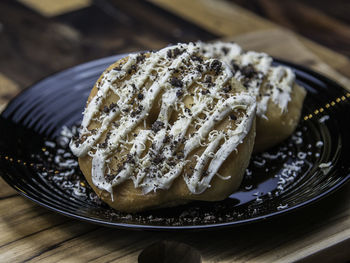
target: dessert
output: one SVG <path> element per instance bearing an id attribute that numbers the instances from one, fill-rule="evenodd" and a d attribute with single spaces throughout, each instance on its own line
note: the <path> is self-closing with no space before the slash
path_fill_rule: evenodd
<path id="1" fill-rule="evenodd" d="M 291 135 L 298 124 L 306 91 L 295 82 L 295 75 L 290 68 L 283 66 L 276 66 L 272 64 L 273 60 L 268 54 L 251 51 L 244 52 L 241 47 L 234 43 L 217 41 L 217 42 L 208 43 L 198 42 L 201 47 L 201 52 L 203 56 L 219 59 L 228 64 L 233 72 L 235 78 L 243 84 L 247 92 L 251 92 L 256 98 L 257 104 L 256 137 L 254 152 L 263 151 L 279 143 Z"/>
<path id="2" fill-rule="evenodd" d="M 110 66 L 101 76 L 92 90 L 85 109 L 79 136 L 70 142 L 70 149 L 78 157 L 80 167 L 88 182 L 101 199 L 117 210 L 132 212 L 153 208 L 177 205 L 193 200 L 204 200 L 211 201 L 224 199 L 239 187 L 245 170 L 248 165 L 255 138 L 255 118 L 256 106 L 255 97 L 245 92 L 243 86 L 233 78 L 232 72 L 226 64 L 216 59 L 206 58 L 200 54 L 200 45 L 191 43 L 169 47 L 156 52 L 140 54 L 131 54 Z"/>

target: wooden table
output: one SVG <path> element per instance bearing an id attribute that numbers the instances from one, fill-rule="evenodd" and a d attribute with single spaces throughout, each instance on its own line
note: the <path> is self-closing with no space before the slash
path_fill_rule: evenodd
<path id="1" fill-rule="evenodd" d="M 349 30 L 339 4 L 334 5 L 330 12 L 340 17 L 326 16 L 325 1 L 321 6 L 323 10 L 315 9 L 301 1 L 271 1 L 246 1 L 175 0 L 154 0 L 150 2 L 134 1 L 75 0 L 57 1 L 22 0 L 18 2 L 0 1 L 0 105 L 1 109 L 19 91 L 34 82 L 56 71 L 87 61 L 118 53 L 140 50 L 161 48 L 169 43 L 226 38 L 236 41 L 246 49 L 254 49 L 307 66 L 336 80 L 350 90 L 350 63 L 347 57 L 307 39 L 307 16 L 311 16 L 313 32 L 311 37 L 348 56 Z M 350 259 L 350 185 L 345 185 L 341 190 L 306 209 L 270 221 L 227 230 L 185 233 L 143 232 L 110 229 L 69 219 L 40 207 L 19 195 L 0 178 L 0 262 L 57 262 L 136 262 L 141 251 L 154 242 L 168 240 L 188 244 L 199 252 L 203 262 L 291 262 L 295 261 L 314 262 L 344 262 Z M 260 17 L 233 3 L 240 4 L 304 35 L 298 35 L 289 30 Z M 338 40 L 338 45 L 321 36 L 323 29 L 336 32 L 332 36 Z M 299 15 L 304 23 L 294 20 Z M 176 252 L 176 246 L 171 252 Z"/>

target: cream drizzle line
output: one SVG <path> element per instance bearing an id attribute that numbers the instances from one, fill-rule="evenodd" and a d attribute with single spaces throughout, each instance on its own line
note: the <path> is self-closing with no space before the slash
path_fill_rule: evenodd
<path id="1" fill-rule="evenodd" d="M 154 151 L 156 155 L 161 149 L 164 145 L 163 141 L 166 135 L 166 129 L 169 120 L 172 107 L 168 107 L 174 104 L 177 99 L 176 94 L 176 90 L 173 89 L 168 91 L 163 94 L 162 104 L 159 115 L 156 121 L 162 121 L 164 124 L 164 128 L 159 131 L 156 135 L 153 140 L 155 147 Z M 183 118 L 176 121 L 169 133 L 170 136 L 176 137 L 177 135 L 177 140 L 181 140 L 185 135 L 194 117 L 198 116 L 202 111 L 206 104 L 205 102 L 201 107 L 195 107 L 194 112 L 187 119 Z M 190 87 L 198 78 L 202 78 L 200 74 L 196 74 L 193 76 L 188 74 L 183 80 L 187 87 Z M 167 185 L 164 184 L 164 179 L 157 178 L 163 182 L 159 183 L 161 189 L 166 189 L 170 187 L 172 181 L 177 177 L 179 173 L 176 173 L 174 177 L 170 180 L 167 180 Z M 154 185 L 150 187 L 147 179 L 141 186 L 143 187 L 144 193 L 148 193 L 149 191 L 154 190 Z M 144 172 L 140 172 L 137 177 L 135 186 L 138 187 L 140 183 L 144 178 L 147 174 Z M 149 152 L 142 161 L 141 166 L 149 166 L 151 157 Z M 168 158 L 172 156 L 172 152 L 168 146 L 164 151 L 164 156 Z M 224 84 L 232 77 L 232 73 L 229 71 L 225 73 L 227 74 Z M 217 88 L 216 92 L 221 86 L 217 82 L 215 86 Z M 207 73 L 204 70 L 203 73 Z M 181 131 L 179 135 L 178 131 Z M 149 151 L 153 151 L 151 148 Z M 130 169 L 130 173 L 132 172 Z"/>
<path id="2" fill-rule="evenodd" d="M 107 149 L 98 149 L 93 156 L 92 163 L 92 178 L 93 182 L 98 188 L 103 189 L 111 193 L 113 186 L 122 182 L 128 178 L 133 167 L 130 165 L 124 170 L 116 176 L 112 183 L 108 183 L 104 178 L 105 164 L 108 160 L 108 155 L 115 150 L 126 135 L 137 126 L 139 122 L 147 116 L 155 98 L 170 77 L 170 75 L 167 71 L 161 80 L 155 80 L 153 84 L 147 91 L 144 100 L 142 101 L 144 109 L 139 118 L 135 119 L 131 123 L 130 118 L 123 116 L 120 121 L 124 125 L 116 130 L 112 131 Z M 170 171 L 160 178 L 158 177 L 157 188 L 169 188 L 172 182 L 181 172 L 185 162 L 180 162 Z M 170 68 L 177 68 L 182 62 L 182 60 L 187 58 L 193 53 L 198 51 L 198 48 L 191 44 L 187 46 L 183 45 L 188 48 L 188 52 L 185 52 L 172 62 Z M 90 103 L 86 111 L 87 119 L 83 124 L 87 126 L 95 113 L 99 109 L 102 99 L 97 103 Z M 154 179 L 146 177 L 142 184 L 144 193 L 155 190 L 155 184 Z M 147 79 L 147 75 L 142 74 L 140 78 L 136 78 L 138 89 Z M 158 54 L 158 59 L 165 58 L 168 50 L 175 47 L 171 47 L 161 50 Z M 226 75 L 224 83 L 232 76 L 229 68 L 224 66 Z M 169 113 L 167 110 L 160 113 L 160 118 L 166 120 L 166 125 Z M 177 134 L 180 138 L 184 136 L 186 131 L 179 132 L 175 129 L 171 129 L 171 133 Z M 131 62 L 123 65 L 122 70 L 124 73 L 132 64 Z M 136 187 L 141 182 L 140 178 L 132 178 Z M 166 133 L 159 131 L 159 138 L 154 138 L 158 141 L 165 136 Z M 184 121 L 187 128 L 191 123 L 192 118 Z M 149 72 L 157 62 L 155 58 L 151 64 Z M 146 141 L 149 134 L 143 135 L 142 140 Z M 82 152 L 77 149 L 77 153 L 81 155 L 86 154 L 86 151 Z M 139 147 L 138 156 L 145 150 Z M 103 128 L 107 129 L 106 126 L 101 127 L 99 132 L 103 133 Z M 94 141 L 98 140 L 96 138 L 90 141 L 91 148 Z M 135 138 L 134 147 L 138 143 Z M 162 145 L 160 144 L 156 147 L 161 149 Z M 100 89 L 107 93 L 107 88 L 105 89 Z M 88 109 L 93 105 L 95 109 Z M 203 107 L 197 112 L 200 112 L 205 108 Z M 247 119 L 252 119 L 251 114 Z M 203 136 L 207 133 L 203 132 L 201 136 Z M 144 141 L 139 143 L 144 145 Z M 198 142 L 194 144 L 198 147 Z M 172 128 L 176 128 L 175 124 Z M 106 77 L 109 77 L 107 72 Z M 106 95 L 101 94 L 101 97 Z M 150 61 L 153 54 L 151 54 Z M 110 118 L 110 121 L 114 118 Z M 87 141 L 92 138 L 88 138 Z M 217 79 L 221 77 L 220 75 Z"/>
<path id="3" fill-rule="evenodd" d="M 244 52 L 240 46 L 234 43 L 217 41 L 213 43 L 208 43 L 198 42 L 202 49 L 202 52 L 205 56 L 218 58 L 230 65 L 231 61 L 234 60 L 239 65 L 245 66 L 249 64 L 253 65 L 255 69 L 261 72 L 265 75 L 263 83 L 264 82 L 270 83 L 273 87 L 271 97 L 263 96 L 260 101 L 257 101 L 257 115 L 264 118 L 268 107 L 268 102 L 270 98 L 274 104 L 278 105 L 282 113 L 286 111 L 288 104 L 291 99 L 291 93 L 293 89 L 293 85 L 295 80 L 295 75 L 288 67 L 280 66 L 276 67 L 272 65 L 272 59 L 268 54 L 251 51 Z M 249 91 L 253 93 L 257 97 L 259 94 L 262 82 L 260 81 L 252 81 L 249 86 Z M 234 75 L 239 81 L 245 77 L 238 72 Z M 225 55 L 222 48 L 226 48 L 230 51 Z M 280 88 L 282 92 L 279 91 Z"/>
<path id="4" fill-rule="evenodd" d="M 169 133 L 170 136 L 174 137 L 177 141 L 181 141 L 184 137 L 188 129 L 194 118 L 195 118 L 203 111 L 207 104 L 213 102 L 213 97 L 211 100 L 206 99 L 205 102 L 200 104 L 196 103 L 192 108 L 192 114 L 186 118 L 182 118 L 176 121 L 173 126 Z M 146 194 L 151 191 L 158 188 L 165 189 L 169 189 L 172 183 L 180 174 L 184 166 L 187 162 L 186 161 L 176 165 L 174 169 L 171 170 L 156 181 L 148 178 L 140 185 L 143 189 L 143 193 Z M 221 80 L 218 77 L 215 82 L 215 90 L 209 94 L 216 94 L 228 80 L 232 77 L 232 73 L 230 71 L 226 72 L 226 77 L 223 81 L 223 83 L 217 83 Z M 168 158 L 172 156 L 172 152 L 169 146 L 164 149 L 164 157 Z M 144 178 L 145 173 L 141 173 L 140 177 Z M 187 156 L 185 152 L 184 160 Z M 146 165 L 148 160 L 145 161 Z M 189 86 L 191 86 L 191 82 Z"/>
<path id="5" fill-rule="evenodd" d="M 111 193 L 112 193 L 112 184 L 108 183 L 104 178 L 105 164 L 107 158 L 118 146 L 121 139 L 122 139 L 140 123 L 147 115 L 152 106 L 154 101 L 158 94 L 161 90 L 163 85 L 170 79 L 171 73 L 167 71 L 163 77 L 159 80 L 155 80 L 155 81 L 147 91 L 145 97 L 142 102 L 143 110 L 138 118 L 132 118 L 133 122 L 130 121 L 130 117 L 124 115 L 120 121 L 120 122 L 125 124 L 120 126 L 117 130 L 112 132 L 110 137 L 109 144 L 107 150 L 103 149 L 97 149 L 92 159 L 92 171 L 93 183 L 98 187 Z M 187 51 L 180 55 L 171 63 L 170 68 L 177 68 L 182 64 L 182 60 L 185 60 L 191 56 L 197 48 L 193 45 L 187 45 Z M 169 48 L 167 48 L 158 52 L 158 60 L 165 57 Z M 121 181 L 125 178 L 119 177 L 119 180 L 118 180 L 116 176 L 116 180 Z M 113 179 L 114 185 L 118 184 Z"/>
<path id="6" fill-rule="evenodd" d="M 188 183 L 188 179 L 184 178 L 189 190 L 194 194 L 200 194 L 208 187 L 211 180 L 232 151 L 236 149 L 238 144 L 242 142 L 245 137 L 250 130 L 255 111 L 255 99 L 251 96 L 247 94 L 240 94 L 236 97 L 231 97 L 225 101 L 222 105 L 218 106 L 216 112 L 203 125 L 198 132 L 198 134 L 187 141 L 184 148 L 184 159 L 196 148 L 200 145 L 200 141 L 204 139 L 217 123 L 227 117 L 230 112 L 237 108 L 247 108 L 247 117 L 243 117 L 235 132 L 231 133 L 231 137 L 222 145 L 211 162 L 208 171 L 209 171 L 208 176 L 204 176 L 201 182 L 195 179 L 191 182 L 198 182 L 197 187 L 193 187 L 193 184 Z M 180 162 L 171 170 L 156 181 L 146 178 L 145 182 L 141 185 L 145 194 L 155 189 L 155 184 L 165 186 L 161 189 L 168 189 L 171 185 L 174 179 L 176 179 L 181 173 L 183 168 L 186 164 L 186 162 Z M 201 163 L 197 162 L 197 168 L 202 171 L 206 164 L 206 162 Z M 199 178 L 202 173 L 195 172 L 193 176 L 195 178 Z M 211 143 L 207 147 L 211 153 L 212 144 Z"/>
<path id="7" fill-rule="evenodd" d="M 139 159 L 139 158 L 142 153 L 146 148 L 146 142 L 151 132 L 150 130 L 141 130 L 135 139 L 132 147 L 129 153 L 137 159 Z M 125 175 L 125 173 L 130 174 L 132 170 L 135 166 L 133 165 L 128 164 L 128 166 L 126 166 L 124 170 L 123 170 L 115 177 L 111 183 L 113 187 L 117 182 L 121 183 L 125 181 L 125 180 L 129 178 Z M 136 178 L 133 177 L 134 185 L 136 182 Z M 119 180 L 117 179 L 117 176 L 119 176 L 123 179 Z"/>
<path id="8" fill-rule="evenodd" d="M 136 61 L 137 54 L 132 54 L 128 56 L 128 61 L 124 64 L 119 72 L 111 70 L 105 75 L 101 81 L 102 85 L 99 89 L 97 95 L 94 97 L 86 108 L 84 113 L 84 117 L 82 123 L 82 134 L 89 132 L 87 128 L 91 121 L 93 117 L 98 111 L 109 90 L 112 89 L 115 94 L 118 95 L 119 99 L 117 103 L 118 104 L 122 101 L 126 103 L 132 99 L 133 95 L 130 91 L 128 98 L 126 98 L 108 82 L 108 80 L 112 83 L 118 79 L 120 79 L 125 76 L 126 72 Z M 109 111 L 108 116 L 101 114 L 103 121 L 100 129 L 97 134 L 91 136 L 87 139 L 80 145 L 77 147 L 71 140 L 70 147 L 74 155 L 78 156 L 78 157 L 86 155 L 98 139 L 102 136 L 103 132 L 107 129 L 112 120 L 116 118 L 120 113 L 119 107 L 116 111 Z M 146 58 L 144 63 L 149 62 L 145 70 L 145 74 L 138 78 L 135 85 L 139 90 L 146 81 L 148 77 L 153 69 L 157 61 L 150 61 L 150 58 Z M 131 79 L 125 82 L 125 87 L 129 87 L 133 83 Z M 94 107 L 89 105 L 97 105 Z"/>
<path id="9" fill-rule="evenodd" d="M 211 185 L 209 184 L 213 177 L 218 171 L 224 162 L 243 140 L 246 136 L 250 130 L 252 125 L 254 114 L 256 107 L 255 100 L 250 96 L 246 95 L 238 98 L 238 104 L 236 107 L 241 107 L 246 108 L 248 118 L 243 118 L 235 130 L 231 130 L 229 135 L 229 139 L 224 142 L 216 153 L 211 161 L 207 170 L 208 175 L 203 177 L 201 181 L 200 179 L 203 169 L 207 163 L 209 159 L 207 156 L 217 148 L 219 143 L 222 140 L 220 132 L 207 148 L 200 158 L 203 162 L 198 161 L 196 165 L 200 164 L 194 174 L 190 180 L 185 180 L 191 192 L 199 194 L 204 192 Z M 240 106 L 239 103 L 243 104 Z"/>

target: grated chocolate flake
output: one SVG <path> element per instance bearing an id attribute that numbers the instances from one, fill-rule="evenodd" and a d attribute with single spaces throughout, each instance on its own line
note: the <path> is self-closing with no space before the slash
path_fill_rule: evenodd
<path id="1" fill-rule="evenodd" d="M 105 113 L 109 113 L 110 110 L 109 109 L 107 106 L 104 106 L 103 111 Z"/>
<path id="2" fill-rule="evenodd" d="M 230 115 L 230 119 L 233 120 L 237 120 L 237 116 L 235 114 L 231 113 Z"/>
<path id="3" fill-rule="evenodd" d="M 210 65 L 210 69 L 216 73 L 217 76 L 222 70 L 222 62 L 221 62 L 218 60 L 214 60 Z"/>
<path id="4" fill-rule="evenodd" d="M 250 65 L 245 66 L 244 65 L 241 69 L 242 74 L 247 77 L 250 78 L 252 78 L 256 76 L 257 74 L 257 72 L 252 65 L 248 64 Z"/>
<path id="5" fill-rule="evenodd" d="M 229 51 L 229 48 L 225 47 L 221 47 L 223 48 L 221 49 L 224 54 L 227 55 Z"/>
<path id="6" fill-rule="evenodd" d="M 165 126 L 163 122 L 159 121 L 155 121 L 152 125 L 152 129 L 151 127 L 152 131 L 154 131 L 156 133 L 160 130 Z"/>
<path id="7" fill-rule="evenodd" d="M 182 90 L 178 90 L 176 93 L 176 95 L 178 98 L 182 97 L 184 93 L 183 92 Z"/>
<path id="8" fill-rule="evenodd" d="M 228 85 L 224 87 L 223 90 L 226 94 L 227 93 L 231 91 L 232 89 L 231 85 Z"/>
<path id="9" fill-rule="evenodd" d="M 139 100 L 143 100 L 144 96 L 142 93 L 139 93 L 137 96 L 137 97 Z"/>
<path id="10" fill-rule="evenodd" d="M 179 79 L 176 77 L 172 77 L 170 81 L 171 85 L 175 87 L 179 87 L 182 88 L 183 86 L 183 82 Z"/>

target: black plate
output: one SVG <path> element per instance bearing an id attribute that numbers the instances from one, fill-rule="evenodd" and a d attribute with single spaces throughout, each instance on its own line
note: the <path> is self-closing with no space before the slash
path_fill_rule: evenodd
<path id="1" fill-rule="evenodd" d="M 303 207 L 318 200 L 342 186 L 350 178 L 349 163 L 350 159 L 347 153 L 350 144 L 348 135 L 350 110 L 349 102 L 350 94 L 334 82 L 316 73 L 297 65 L 277 60 L 275 63 L 290 66 L 296 73 L 298 83 L 307 89 L 308 93 L 303 110 L 303 116 L 296 131 L 287 141 L 270 151 L 253 157 L 240 190 L 222 202 L 195 202 L 174 208 L 163 209 L 134 214 L 121 213 L 109 208 L 100 201 L 86 184 L 74 158 L 70 154 L 66 144 L 70 135 L 66 132 L 61 134 L 64 126 L 70 128 L 79 123 L 88 94 L 102 71 L 109 65 L 124 55 L 119 55 L 102 59 L 83 64 L 53 75 L 39 82 L 23 92 L 10 103 L 0 117 L 0 172 L 5 181 L 22 195 L 47 208 L 65 215 L 90 222 L 115 227 L 139 229 L 197 229 L 235 226 L 250 222 L 256 222 Z"/>

